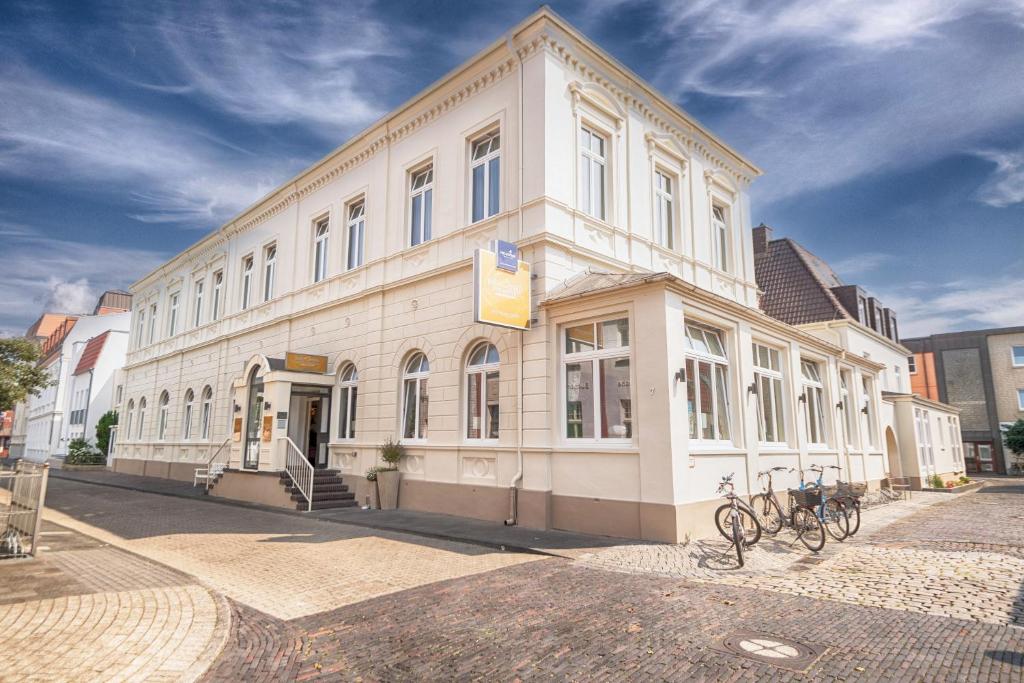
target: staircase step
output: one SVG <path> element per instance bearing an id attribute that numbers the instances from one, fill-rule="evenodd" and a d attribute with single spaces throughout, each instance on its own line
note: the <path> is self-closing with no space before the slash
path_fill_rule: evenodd
<path id="1" fill-rule="evenodd" d="M 341 508 L 357 507 L 358 503 L 354 500 L 341 500 L 339 501 L 314 501 L 311 508 L 314 510 Z M 296 508 L 303 511 L 308 509 L 304 500 L 296 504 Z"/>
<path id="2" fill-rule="evenodd" d="M 314 503 L 319 501 L 338 500 L 354 500 L 355 496 L 354 493 L 348 492 L 327 493 L 327 494 L 317 492 L 313 494 L 313 499 Z M 304 501 L 305 497 L 299 492 L 293 492 L 291 495 L 291 499 L 295 501 Z"/>

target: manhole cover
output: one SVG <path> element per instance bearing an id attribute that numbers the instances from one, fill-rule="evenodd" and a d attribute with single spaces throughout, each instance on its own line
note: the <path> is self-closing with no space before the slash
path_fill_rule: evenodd
<path id="1" fill-rule="evenodd" d="M 824 648 L 820 648 L 770 634 L 747 632 L 730 634 L 711 648 L 715 650 L 794 671 L 804 671 L 824 652 Z"/>

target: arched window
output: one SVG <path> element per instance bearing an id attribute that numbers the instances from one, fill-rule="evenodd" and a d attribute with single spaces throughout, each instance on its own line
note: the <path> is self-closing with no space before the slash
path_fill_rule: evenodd
<path id="1" fill-rule="evenodd" d="M 158 433 L 157 438 L 161 441 L 165 440 L 169 408 L 169 395 L 165 390 L 161 395 L 159 400 L 158 415 Z"/>
<path id="2" fill-rule="evenodd" d="M 202 402 L 201 411 L 201 427 L 200 438 L 205 440 L 210 438 L 210 428 L 212 413 L 212 390 L 210 386 L 206 386 L 203 391 L 201 397 Z"/>
<path id="3" fill-rule="evenodd" d="M 190 388 L 186 393 L 184 398 L 183 417 L 183 440 L 190 440 L 192 436 L 192 421 L 193 415 L 194 393 Z"/>
<path id="4" fill-rule="evenodd" d="M 130 399 L 127 404 L 126 413 L 126 420 L 124 428 L 124 439 L 127 440 L 131 438 L 131 432 L 135 408 L 135 404 L 133 399 Z"/>
<path id="5" fill-rule="evenodd" d="M 143 436 L 145 416 L 147 402 L 145 397 L 140 399 L 139 406 L 139 413 L 138 424 L 137 439 L 141 440 Z"/>
<path id="6" fill-rule="evenodd" d="M 489 343 L 481 343 L 475 347 L 470 355 L 466 370 L 467 374 L 467 439 L 497 439 L 499 435 L 499 354 L 494 345 Z"/>
<path id="7" fill-rule="evenodd" d="M 348 364 L 342 371 L 339 383 L 339 424 L 338 433 L 339 439 L 354 439 L 356 434 L 355 429 L 356 419 L 358 374 L 354 364 Z"/>
<path id="8" fill-rule="evenodd" d="M 417 352 L 406 364 L 403 379 L 403 438 L 410 439 L 423 439 L 427 438 L 428 414 L 428 387 L 429 364 L 424 354 Z"/>

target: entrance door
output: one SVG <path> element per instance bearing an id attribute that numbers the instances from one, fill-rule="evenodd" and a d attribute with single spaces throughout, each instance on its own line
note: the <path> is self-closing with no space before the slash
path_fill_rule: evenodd
<path id="1" fill-rule="evenodd" d="M 290 403 L 289 435 L 298 448 L 307 458 L 311 465 L 317 468 L 326 468 L 328 464 L 330 433 L 330 388 L 322 387 L 293 385 Z"/>
<path id="2" fill-rule="evenodd" d="M 968 473 L 996 472 L 992 445 L 989 441 L 985 443 L 974 442 L 964 442 L 964 454 L 965 468 Z"/>
<path id="3" fill-rule="evenodd" d="M 250 380 L 248 399 L 246 437 L 243 465 L 244 469 L 258 469 L 260 444 L 264 399 L 264 387 L 262 379 L 257 377 L 255 368 Z"/>

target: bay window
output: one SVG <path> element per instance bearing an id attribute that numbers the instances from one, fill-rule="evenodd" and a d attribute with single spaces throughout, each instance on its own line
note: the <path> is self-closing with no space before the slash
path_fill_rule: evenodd
<path id="1" fill-rule="evenodd" d="M 470 355 L 467 367 L 467 439 L 497 439 L 499 435 L 499 354 L 493 344 L 483 343 L 477 346 Z"/>
<path id="2" fill-rule="evenodd" d="M 685 361 L 687 390 L 687 408 L 690 439 L 710 441 L 729 441 L 731 437 L 728 389 L 728 373 L 729 363 L 722 336 L 720 331 L 688 323 L 685 327 L 687 348 Z"/>
<path id="3" fill-rule="evenodd" d="M 403 386 L 403 438 L 410 439 L 425 439 L 427 435 L 429 399 L 428 392 L 429 364 L 427 359 L 423 353 L 415 353 L 406 365 L 404 373 Z"/>
<path id="4" fill-rule="evenodd" d="M 756 343 L 752 343 L 755 370 L 754 375 L 757 394 L 758 414 L 758 432 L 760 442 L 770 444 L 785 444 L 783 375 L 779 350 Z"/>
<path id="5" fill-rule="evenodd" d="M 565 402 L 565 434 L 567 439 L 628 439 L 633 437 L 630 356 L 630 332 L 628 319 L 621 318 L 571 326 L 564 330 L 564 353 L 562 363 L 562 373 Z"/>
<path id="6" fill-rule="evenodd" d="M 471 148 L 471 194 L 472 200 L 471 221 L 475 222 L 497 214 L 500 209 L 500 135 L 496 130 L 473 142 Z"/>
<path id="7" fill-rule="evenodd" d="M 824 405 L 824 388 L 820 374 L 819 364 L 811 361 L 801 360 L 801 373 L 803 384 L 803 398 L 806 420 L 808 443 L 815 445 L 823 445 L 827 444 Z"/>

